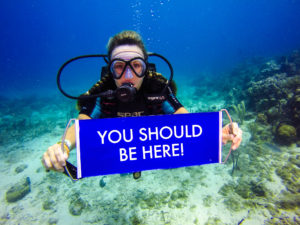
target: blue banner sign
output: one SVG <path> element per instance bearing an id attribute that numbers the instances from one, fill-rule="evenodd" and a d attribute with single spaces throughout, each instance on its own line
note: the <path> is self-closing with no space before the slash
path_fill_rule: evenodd
<path id="1" fill-rule="evenodd" d="M 167 115 L 136 117 L 116 118 L 89 120 L 76 120 L 77 173 L 77 178 L 120 173 L 131 173 L 146 170 L 174 168 L 221 162 L 221 139 L 222 117 L 221 112 L 211 112 L 209 113 L 199 113 Z"/>

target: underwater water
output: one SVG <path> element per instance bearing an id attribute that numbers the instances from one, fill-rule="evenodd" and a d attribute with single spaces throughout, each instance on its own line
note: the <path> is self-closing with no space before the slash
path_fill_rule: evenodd
<path id="1" fill-rule="evenodd" d="M 0 224 L 300 224 L 300 70 L 300 0 L 251 1 L 195 1 L 165 0 L 143 1 L 139 0 L 87 1 L 12 1 L 0 2 L 0 114 Z M 65 97 L 57 90 L 56 75 L 59 68 L 66 60 L 79 55 L 92 54 L 105 54 L 107 41 L 112 35 L 127 29 L 138 31 L 142 35 L 148 51 L 162 54 L 170 61 L 174 69 L 174 78 L 178 87 L 178 99 L 191 112 L 209 112 L 227 108 L 243 131 L 243 141 L 238 150 L 233 152 L 226 164 L 214 164 L 166 170 L 144 171 L 140 179 L 134 180 L 131 175 L 114 175 L 86 178 L 74 183 L 63 174 L 52 172 L 46 173 L 41 163 L 41 157 L 48 147 L 60 140 L 69 119 L 77 116 L 76 102 Z M 98 79 L 103 61 L 93 59 L 79 61 L 66 68 L 62 82 L 67 91 L 77 94 L 87 91 Z M 170 76 L 166 65 L 153 59 L 159 72 Z M 229 146 L 224 146 L 224 158 L 227 154 Z M 76 159 L 73 151 L 70 158 Z"/>

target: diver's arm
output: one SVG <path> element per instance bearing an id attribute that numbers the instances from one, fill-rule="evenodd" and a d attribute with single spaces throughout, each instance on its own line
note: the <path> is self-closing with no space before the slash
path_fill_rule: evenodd
<path id="1" fill-rule="evenodd" d="M 57 143 L 49 147 L 45 153 L 43 155 L 42 159 L 42 163 L 47 170 L 51 169 L 57 171 L 63 172 L 64 171 L 64 167 L 69 156 L 69 151 L 75 147 L 75 136 L 76 138 L 75 129 L 75 125 L 72 125 L 67 131 L 66 135 L 65 140 L 67 140 L 71 143 L 70 149 L 65 145 L 64 144 L 64 149 L 61 148 L 61 144 Z M 84 114 L 79 114 L 78 119 L 82 120 L 85 119 L 91 119 L 90 117 Z"/>
<path id="2" fill-rule="evenodd" d="M 183 107 L 181 107 L 175 111 L 174 114 L 181 114 L 190 113 Z"/>

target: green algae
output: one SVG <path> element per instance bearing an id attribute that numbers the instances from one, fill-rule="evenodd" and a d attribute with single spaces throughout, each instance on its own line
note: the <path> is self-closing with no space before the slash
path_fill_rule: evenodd
<path id="1" fill-rule="evenodd" d="M 190 175 L 191 179 L 189 180 L 189 184 L 191 180 L 199 182 L 200 181 L 204 181 L 206 178 L 207 177 L 205 172 L 205 168 L 201 166 L 195 166 L 191 167 L 186 167 L 185 169 Z M 182 183 L 183 189 L 186 185 L 186 183 L 184 183 L 183 185 Z"/>
<path id="2" fill-rule="evenodd" d="M 272 193 L 264 186 L 262 182 L 250 181 L 245 179 L 241 179 L 236 184 L 232 182 L 224 185 L 220 188 L 219 193 L 224 196 L 224 203 L 229 210 L 235 212 L 243 210 L 245 208 L 252 208 L 263 207 L 265 200 L 272 196 Z"/>
<path id="3" fill-rule="evenodd" d="M 191 211 L 195 211 L 195 210 L 197 207 L 197 205 L 192 205 L 190 208 Z"/>
<path id="4" fill-rule="evenodd" d="M 288 161 L 293 164 L 299 168 L 300 168 L 300 155 L 293 155 L 289 157 Z"/>
<path id="5" fill-rule="evenodd" d="M 74 196 L 70 202 L 69 206 L 69 210 L 70 214 L 75 215 L 73 216 L 78 216 L 82 214 L 83 210 L 87 207 L 87 203 L 81 198 L 76 196 Z"/>
<path id="6" fill-rule="evenodd" d="M 139 196 L 140 200 L 138 202 L 139 206 L 143 209 L 160 209 L 165 206 L 168 205 L 169 208 L 182 208 L 186 206 L 186 204 L 188 197 L 187 191 L 179 189 L 175 189 L 171 194 L 167 192 L 168 193 L 155 193 L 143 194 Z"/>
<path id="7" fill-rule="evenodd" d="M 261 144 L 265 142 L 271 142 L 272 140 L 272 134 L 270 128 L 270 126 L 265 125 L 258 122 L 253 122 L 249 124 L 248 123 L 247 127 L 251 134 L 251 138 L 250 140 L 258 144 Z"/>
<path id="8" fill-rule="evenodd" d="M 186 202 L 188 198 L 188 196 L 187 191 L 178 189 L 177 189 L 173 191 L 170 197 L 170 199 L 168 203 L 169 208 L 182 208 L 186 206 Z"/>
<path id="9" fill-rule="evenodd" d="M 278 208 L 277 208 L 275 204 L 270 203 L 266 203 L 265 206 L 265 207 L 269 212 L 272 216 L 275 216 L 279 214 L 280 212 Z"/>
<path id="10" fill-rule="evenodd" d="M 136 215 L 133 215 L 129 218 L 130 224 L 135 225 L 140 225 L 144 224 L 143 220 Z"/>
<path id="11" fill-rule="evenodd" d="M 56 225 L 58 223 L 58 219 L 56 218 L 49 218 L 48 223 L 48 225 Z"/>
<path id="12" fill-rule="evenodd" d="M 175 205 L 176 208 L 183 208 L 185 205 L 181 202 L 176 202 Z"/>
<path id="13" fill-rule="evenodd" d="M 42 208 L 45 210 L 50 210 L 54 209 L 55 205 L 56 205 L 55 201 L 48 199 L 46 199 L 42 204 Z"/>
<path id="14" fill-rule="evenodd" d="M 218 193 L 225 197 L 230 195 L 230 194 L 234 192 L 234 185 L 235 187 L 234 183 L 230 182 L 231 183 L 224 184 L 220 189 Z"/>
<path id="15" fill-rule="evenodd" d="M 300 200 L 298 196 L 298 199 L 293 200 L 287 199 L 289 200 L 280 200 L 279 203 L 279 207 L 280 209 L 289 210 L 294 210 L 298 208 L 300 208 Z"/>
<path id="16" fill-rule="evenodd" d="M 173 191 L 171 195 L 171 200 L 174 200 L 172 201 L 180 199 L 181 200 L 186 200 L 188 197 L 188 195 L 185 190 L 181 190 L 177 189 Z"/>
<path id="17" fill-rule="evenodd" d="M 266 193 L 267 191 L 263 184 L 261 183 L 257 183 L 253 181 L 249 182 L 241 182 L 240 185 L 236 186 L 235 188 L 235 192 L 243 198 L 246 199 L 258 197 L 266 197 Z"/>
<path id="18" fill-rule="evenodd" d="M 263 113 L 258 113 L 256 119 L 255 123 L 256 122 L 257 122 L 261 124 L 266 125 L 268 124 L 268 120 L 267 116 Z"/>
<path id="19" fill-rule="evenodd" d="M 224 202 L 224 203 L 229 210 L 234 212 L 238 212 L 242 210 L 244 210 L 244 206 L 242 205 L 241 201 L 237 199 L 233 196 L 230 197 L 225 199 Z"/>
<path id="20" fill-rule="evenodd" d="M 27 167 L 28 169 L 28 165 L 24 164 L 23 164 L 19 165 L 19 166 L 15 168 L 15 171 L 17 174 L 23 172 Z"/>
<path id="21" fill-rule="evenodd" d="M 284 192 L 282 196 L 280 196 L 280 199 L 276 202 L 279 208 L 283 210 L 296 210 L 300 208 L 300 193 L 294 194 L 293 194 L 289 192 Z"/>
<path id="22" fill-rule="evenodd" d="M 162 207 L 164 205 L 168 203 L 168 201 L 170 194 L 168 193 L 163 193 L 159 194 L 155 193 L 152 192 L 147 195 L 141 196 L 142 197 L 142 201 L 140 203 L 141 208 L 145 209 L 148 208 L 153 208 L 158 209 Z"/>
<path id="23" fill-rule="evenodd" d="M 264 179 L 270 181 L 274 180 L 273 179 L 272 177 L 274 172 L 274 168 L 271 163 L 265 160 L 261 160 L 270 157 L 276 157 L 272 152 L 268 151 L 267 151 L 260 145 L 254 143 L 250 143 L 245 147 L 244 151 L 248 153 L 246 154 L 241 154 L 239 157 L 240 164 L 239 162 L 238 167 L 240 169 L 235 172 L 235 176 L 245 179 L 249 179 L 249 177 L 258 177 L 262 180 Z M 231 162 L 233 161 L 228 161 Z"/>
<path id="24" fill-rule="evenodd" d="M 6 201 L 10 203 L 18 201 L 25 197 L 25 196 L 31 192 L 31 188 L 30 183 L 31 185 L 30 178 L 28 177 L 21 180 L 21 181 L 11 186 L 7 192 L 6 193 Z"/>
<path id="25" fill-rule="evenodd" d="M 277 168 L 276 170 L 276 174 L 282 179 L 284 184 L 288 190 L 292 193 L 296 193 L 295 194 L 300 192 L 300 169 L 292 163 L 288 162 L 285 166 Z"/>
<path id="26" fill-rule="evenodd" d="M 295 217 L 290 218 L 289 216 L 285 215 L 278 215 L 280 216 L 269 218 L 271 219 L 266 220 L 264 224 L 267 225 L 289 225 L 300 224 L 300 220 L 299 216 L 297 217 L 299 218 Z"/>
<path id="27" fill-rule="evenodd" d="M 203 225 L 223 225 L 224 224 L 219 218 L 215 217 L 209 217 L 205 224 Z"/>
<path id="28" fill-rule="evenodd" d="M 208 195 L 203 199 L 203 205 L 206 207 L 210 207 L 212 204 L 213 200 L 212 196 Z"/>

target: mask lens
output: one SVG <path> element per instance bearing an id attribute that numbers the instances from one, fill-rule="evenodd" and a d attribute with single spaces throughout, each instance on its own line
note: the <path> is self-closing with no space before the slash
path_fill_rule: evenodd
<path id="1" fill-rule="evenodd" d="M 120 79 L 123 74 L 127 68 L 133 71 L 135 75 L 139 77 L 143 77 L 145 73 L 147 67 L 146 64 L 142 58 L 133 58 L 132 60 L 126 61 L 122 59 L 115 59 L 111 62 L 110 66 L 110 70 L 112 73 L 115 79 Z"/>
<path id="2" fill-rule="evenodd" d="M 115 77 L 116 78 L 122 77 L 121 76 L 125 68 L 126 64 L 126 62 L 117 60 L 115 61 L 111 64 L 110 71 L 111 69 L 111 71 Z"/>
<path id="3" fill-rule="evenodd" d="M 146 65 L 144 61 L 140 59 L 135 59 L 131 61 L 130 62 L 131 68 L 133 69 L 136 75 L 140 77 L 143 76 L 146 69 Z"/>

